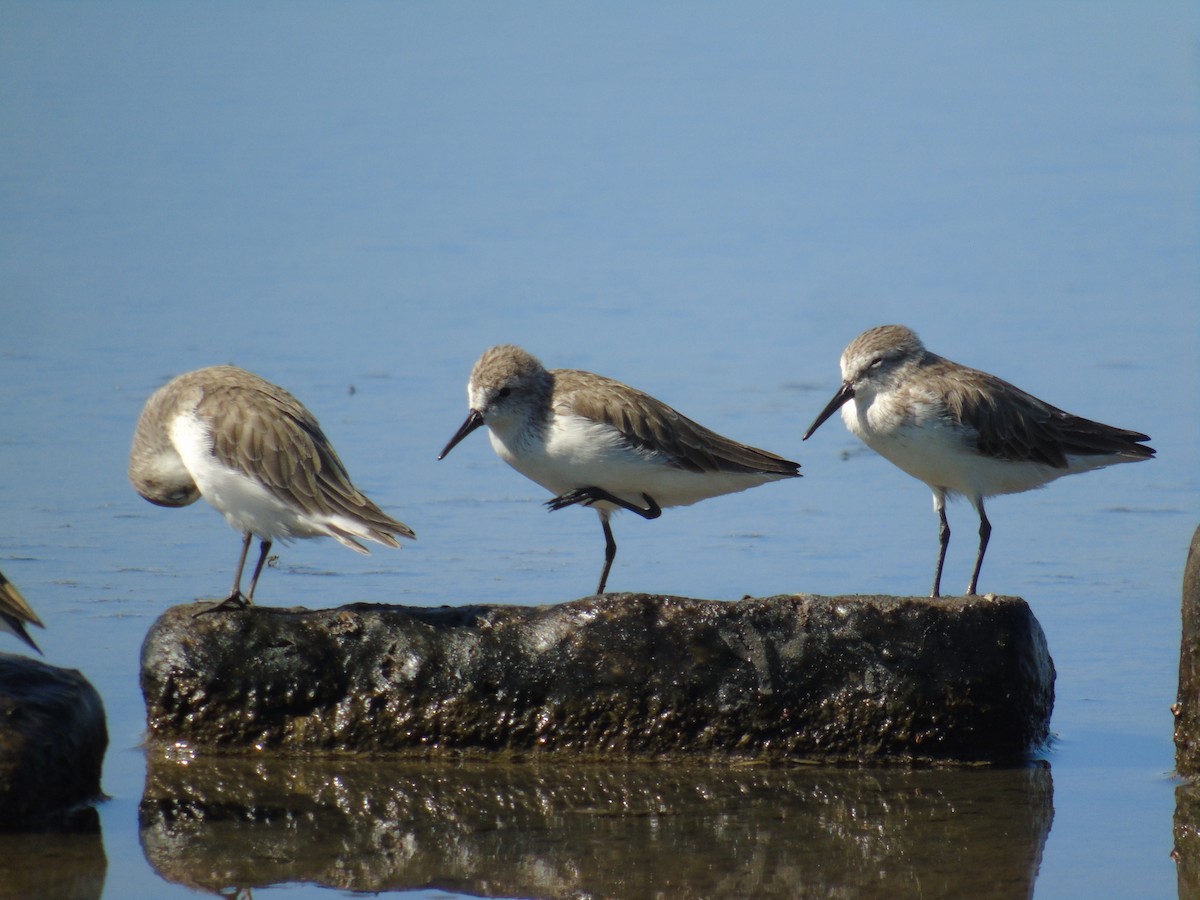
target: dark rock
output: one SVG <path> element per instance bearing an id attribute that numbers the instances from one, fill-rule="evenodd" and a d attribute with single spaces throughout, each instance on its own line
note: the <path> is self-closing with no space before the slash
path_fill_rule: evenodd
<path id="1" fill-rule="evenodd" d="M 956 897 L 989 898 L 1030 897 L 1053 816 L 1053 788 L 1049 766 L 946 768 L 626 764 L 516 765 L 499 762 L 205 755 L 176 758 L 151 749 L 139 818 L 141 842 L 149 864 L 167 881 L 232 897 L 234 890 L 304 882 L 352 892 L 447 891 L 456 895 L 557 898 L 606 897 L 635 898 Z"/>
<path id="2" fill-rule="evenodd" d="M 1195 776 L 1200 774 L 1200 526 L 1193 536 L 1185 567 L 1182 595 L 1182 631 L 1177 700 L 1172 710 L 1175 716 L 1176 769 L 1183 776 Z"/>
<path id="3" fill-rule="evenodd" d="M 544 607 L 490 606 L 425 608 L 357 605 L 314 611 L 258 607 L 196 616 L 196 606 L 169 609 L 152 627 L 141 652 L 150 741 L 181 742 L 212 750 L 348 751 L 527 755 L 561 753 L 597 758 L 712 758 L 971 761 L 1021 758 L 1046 740 L 1053 701 L 1054 670 L 1040 626 L 1023 600 L 1014 598 L 780 597 L 723 602 L 624 593 Z"/>
<path id="4" fill-rule="evenodd" d="M 101 797 L 100 776 L 108 738 L 103 704 L 97 691 L 78 671 L 59 668 L 27 657 L 0 653 L 0 830 L 58 827 L 78 830 L 79 807 Z"/>

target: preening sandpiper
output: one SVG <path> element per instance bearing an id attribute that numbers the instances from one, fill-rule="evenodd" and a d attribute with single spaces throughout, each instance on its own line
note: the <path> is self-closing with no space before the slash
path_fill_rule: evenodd
<path id="1" fill-rule="evenodd" d="M 155 505 L 183 507 L 203 496 L 244 538 L 228 606 L 250 603 L 272 542 L 327 536 L 360 553 L 369 552 L 359 539 L 399 548 L 397 537 L 416 538 L 412 529 L 388 515 L 354 487 L 345 468 L 314 416 L 289 391 L 235 366 L 213 366 L 178 376 L 150 396 L 138 421 L 131 451 L 129 476 L 137 492 Z M 241 594 L 241 576 L 253 536 L 260 538 L 260 554 L 246 594 Z"/>
<path id="2" fill-rule="evenodd" d="M 545 504 L 553 511 L 574 505 L 591 506 L 599 515 L 606 543 L 605 560 L 596 593 L 603 593 L 617 548 L 609 522 L 614 511 L 622 508 L 648 519 L 658 518 L 663 508 L 681 505 L 799 475 L 799 464 L 724 437 L 694 422 L 658 400 L 621 382 L 588 372 L 565 369 L 547 370 L 534 356 L 511 344 L 489 348 L 474 366 L 468 385 L 469 416 L 437 458 L 443 459 L 465 436 L 487 424 L 493 449 L 507 464 L 556 495 Z"/>
<path id="3" fill-rule="evenodd" d="M 41 650 L 28 633 L 25 626 L 30 624 L 45 628 L 43 623 L 14 585 L 0 571 L 0 631 L 5 631 L 15 635 L 40 654 Z"/>
<path id="4" fill-rule="evenodd" d="M 1144 444 L 1149 436 L 1071 415 L 990 374 L 963 366 L 929 352 L 913 330 L 897 324 L 869 329 L 849 344 L 841 358 L 842 386 L 803 436 L 806 441 L 839 407 L 847 428 L 877 453 L 930 487 L 939 521 L 939 551 L 931 596 L 937 597 L 950 533 L 945 511 L 946 495 L 961 494 L 971 502 L 980 517 L 979 548 L 967 594 L 974 595 L 992 527 L 984 509 L 984 497 L 1030 490 L 1062 476 L 1115 464 L 1150 459 L 1156 451 Z"/>

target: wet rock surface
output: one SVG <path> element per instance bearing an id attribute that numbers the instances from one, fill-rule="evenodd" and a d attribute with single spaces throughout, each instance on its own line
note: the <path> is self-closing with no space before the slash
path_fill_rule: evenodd
<path id="1" fill-rule="evenodd" d="M 782 596 L 727 602 L 620 593 L 549 606 L 398 607 L 356 604 L 328 610 L 253 608 L 196 616 L 196 604 L 169 609 L 152 627 L 142 649 L 142 675 L 150 742 L 183 742 L 203 750 L 240 751 L 259 749 L 307 753 L 357 751 L 394 753 L 673 759 L 988 761 L 1019 759 L 1047 739 L 1055 675 L 1042 630 L 1023 599 L 990 597 L 940 598 Z"/>
<path id="2" fill-rule="evenodd" d="M 78 829 L 78 819 L 94 819 L 94 811 L 78 808 L 101 797 L 100 776 L 108 738 L 103 704 L 97 691 L 78 671 L 59 668 L 27 657 L 0 653 L 0 831 L 46 828 Z"/>

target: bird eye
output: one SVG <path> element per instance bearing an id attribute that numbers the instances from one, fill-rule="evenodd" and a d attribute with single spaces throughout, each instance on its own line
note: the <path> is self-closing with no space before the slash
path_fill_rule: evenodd
<path id="1" fill-rule="evenodd" d="M 498 391 L 497 396 L 502 399 L 508 397 L 511 393 L 511 389 L 508 387 L 503 387 Z"/>
<path id="2" fill-rule="evenodd" d="M 870 363 L 868 369 L 877 369 L 882 365 L 883 361 L 883 357 L 875 357 Z"/>

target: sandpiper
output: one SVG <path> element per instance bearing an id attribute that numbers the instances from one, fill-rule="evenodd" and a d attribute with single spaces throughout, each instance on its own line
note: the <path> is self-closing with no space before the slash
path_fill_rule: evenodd
<path id="1" fill-rule="evenodd" d="M 877 453 L 930 487 L 940 521 L 939 550 L 931 597 L 939 597 L 942 571 L 950 536 L 945 510 L 946 495 L 963 495 L 972 503 L 980 518 L 978 554 L 966 595 L 974 595 L 992 527 L 984 510 L 984 497 L 1019 492 L 1042 486 L 1060 476 L 1152 457 L 1156 451 L 1142 443 L 1151 439 L 1146 435 L 1077 417 L 1040 400 L 993 375 L 957 364 L 927 351 L 915 332 L 899 324 L 870 328 L 848 345 L 840 360 L 843 384 L 803 436 L 806 441 L 839 407 L 847 428 Z"/>
<path id="2" fill-rule="evenodd" d="M 599 515 L 606 543 L 605 560 L 596 593 L 603 593 L 617 548 L 609 522 L 612 512 L 622 508 L 648 519 L 658 518 L 663 508 L 682 505 L 798 475 L 799 464 L 718 435 L 684 416 L 662 402 L 621 382 L 588 372 L 564 369 L 548 370 L 533 356 L 512 344 L 489 348 L 474 366 L 468 385 L 469 416 L 437 458 L 442 459 L 467 435 L 486 423 L 494 451 L 513 468 L 556 495 L 545 504 L 552 511 L 575 505 L 591 506 Z"/>
<path id="3" fill-rule="evenodd" d="M 5 631 L 15 635 L 40 654 L 41 650 L 27 632 L 25 625 L 30 624 L 45 628 L 44 624 L 32 609 L 14 585 L 0 571 L 0 631 Z"/>
<path id="4" fill-rule="evenodd" d="M 312 413 L 287 391 L 241 368 L 215 365 L 178 376 L 156 391 L 148 400 L 137 423 L 130 458 L 129 476 L 137 492 L 155 505 L 183 507 L 203 496 L 244 538 L 231 594 L 219 607 L 232 607 L 250 604 L 272 542 L 327 536 L 360 553 L 370 552 L 357 538 L 399 548 L 397 537 L 416 538 L 411 528 L 389 516 L 352 485 L 346 469 Z M 246 594 L 241 593 L 242 573 L 253 535 L 260 538 L 260 554 Z"/>

